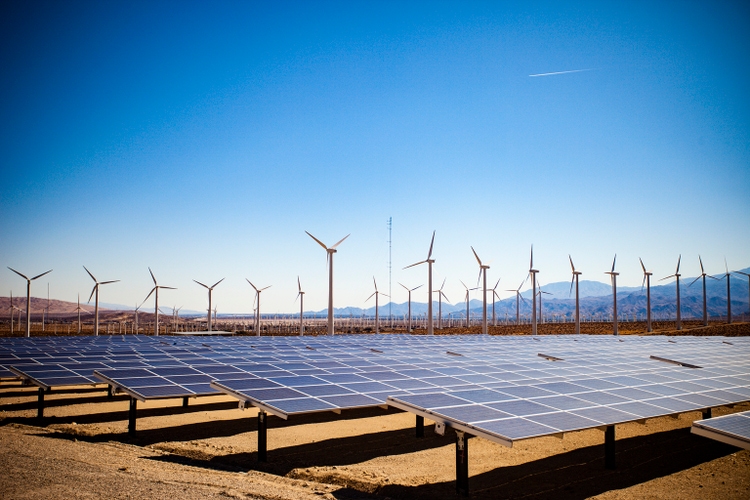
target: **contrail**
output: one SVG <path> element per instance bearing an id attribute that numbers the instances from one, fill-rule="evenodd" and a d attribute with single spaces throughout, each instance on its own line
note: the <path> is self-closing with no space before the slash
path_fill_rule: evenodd
<path id="1" fill-rule="evenodd" d="M 530 77 L 538 77 L 556 75 L 573 73 L 590 71 L 594 69 L 592 68 L 588 68 L 586 69 L 582 69 L 570 70 L 554 72 L 545 73 L 537 74 L 532 74 L 528 76 Z"/>

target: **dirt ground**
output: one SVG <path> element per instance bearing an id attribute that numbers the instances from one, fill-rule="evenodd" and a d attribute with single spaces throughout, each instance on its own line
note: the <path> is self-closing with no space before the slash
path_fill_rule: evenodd
<path id="1" fill-rule="evenodd" d="M 268 462 L 257 462 L 256 409 L 239 410 L 235 400 L 224 395 L 192 399 L 186 408 L 179 399 L 138 403 L 137 436 L 127 436 L 128 399 L 120 394 L 108 399 L 105 386 L 55 389 L 45 397 L 45 419 L 36 420 L 37 389 L 2 380 L 0 394 L 0 499 L 78 498 L 83 499 L 157 499 L 175 497 L 184 500 L 208 498 L 269 499 L 374 499 L 384 498 L 455 499 L 455 436 L 449 429 L 444 437 L 435 434 L 428 420 L 424 438 L 415 438 L 415 415 L 378 408 L 292 417 L 287 421 L 269 415 Z M 697 411 L 675 417 L 666 417 L 617 426 L 616 470 L 604 469 L 603 431 L 596 429 L 521 441 L 509 448 L 475 437 L 468 442 L 471 498 L 581 499 L 585 498 L 750 499 L 750 452 L 690 434 L 691 422 L 702 417 Z M 750 402 L 732 407 L 714 409 L 714 416 L 750 409 Z M 705 334 L 744 334 L 745 326 Z"/>

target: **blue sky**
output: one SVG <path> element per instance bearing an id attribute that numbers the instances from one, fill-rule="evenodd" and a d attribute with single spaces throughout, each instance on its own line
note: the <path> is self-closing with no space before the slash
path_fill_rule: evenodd
<path id="1" fill-rule="evenodd" d="M 220 313 L 252 311 L 253 293 L 245 278 L 270 289 L 263 294 L 262 312 L 294 312 L 298 274 L 306 292 L 306 309 L 323 309 L 328 301 L 325 253 L 304 231 L 331 244 L 351 232 L 334 259 L 336 306 L 365 306 L 375 275 L 383 291 L 388 285 L 388 217 L 393 217 L 393 300 L 404 303 L 407 294 L 396 282 L 414 286 L 426 282 L 426 268 L 401 269 L 424 258 L 435 229 L 435 284 L 446 278 L 446 292 L 454 303 L 464 296 L 459 279 L 475 285 L 478 269 L 469 245 L 491 264 L 488 280 L 513 289 L 525 278 L 532 242 L 541 283 L 570 279 L 569 253 L 585 278 L 603 281 L 616 252 L 621 285 L 640 285 L 640 256 L 659 278 L 673 273 L 678 254 L 683 254 L 682 275 L 697 275 L 699 253 L 710 273 L 749 266 L 750 164 L 750 7 L 740 2 L 635 3 L 423 2 L 258 3 L 244 2 L 3 2 L 0 8 L 1 112 L 0 264 L 34 275 L 53 267 L 54 272 L 35 283 L 32 294 L 66 300 L 87 299 L 93 285 L 81 265 L 86 265 L 100 280 L 121 279 L 100 292 L 103 303 L 140 304 L 152 286 L 148 265 L 162 284 L 179 287 L 161 294 L 161 305 L 200 310 L 207 306 L 206 292 L 191 279 L 213 283 L 226 276 L 213 295 Z M 0 294 L 25 295 L 25 282 L 6 269 L 0 272 Z M 528 75 L 578 69 L 591 71 L 538 77 Z"/>

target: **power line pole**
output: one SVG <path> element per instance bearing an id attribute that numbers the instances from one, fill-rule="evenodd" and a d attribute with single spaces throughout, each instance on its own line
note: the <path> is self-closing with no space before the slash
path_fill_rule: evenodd
<path id="1" fill-rule="evenodd" d="M 389 262 L 388 266 L 389 270 L 389 318 L 390 328 L 393 329 L 392 303 L 392 239 L 392 217 L 389 217 L 388 223 L 389 239 L 388 241 L 389 245 Z"/>

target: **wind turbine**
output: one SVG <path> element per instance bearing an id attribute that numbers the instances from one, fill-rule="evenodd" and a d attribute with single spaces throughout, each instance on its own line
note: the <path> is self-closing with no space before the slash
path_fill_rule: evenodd
<path id="1" fill-rule="evenodd" d="M 650 291 L 650 278 L 653 273 L 647 270 L 641 258 L 639 256 L 639 260 L 643 271 L 644 276 L 642 284 L 642 289 L 645 283 L 647 292 L 647 331 L 652 332 L 651 310 Z M 679 288 L 678 293 L 679 295 Z M 705 293 L 705 287 L 704 290 Z M 705 301 L 704 304 L 705 307 Z"/>
<path id="2" fill-rule="evenodd" d="M 301 288 L 301 283 L 298 275 L 298 290 L 299 290 L 297 298 L 301 299 L 300 300 L 300 313 L 299 326 L 300 336 L 304 335 L 303 313 L 303 309 L 304 293 Z"/>
<path id="3" fill-rule="evenodd" d="M 256 336 L 260 336 L 260 293 L 265 290 L 271 287 L 272 285 L 267 286 L 263 288 L 258 288 L 251 282 L 246 277 L 246 281 L 252 286 L 256 293 L 256 296 L 254 302 L 254 308 L 256 313 L 255 322 L 255 326 Z"/>
<path id="4" fill-rule="evenodd" d="M 211 311 L 212 299 L 212 292 L 215 287 L 222 282 L 226 278 L 223 278 L 210 287 L 194 279 L 193 281 L 202 286 L 208 290 L 208 323 L 207 327 L 209 332 L 212 331 Z"/>
<path id="5" fill-rule="evenodd" d="M 432 298 L 433 289 L 432 288 L 432 264 L 436 261 L 431 258 L 435 235 L 435 231 L 434 229 L 428 253 L 427 259 L 405 267 L 405 269 L 419 265 L 424 263 L 428 263 L 428 291 L 427 334 L 429 335 L 433 335 L 433 321 Z"/>
<path id="6" fill-rule="evenodd" d="M 492 320 L 493 326 L 497 326 L 495 310 L 495 300 L 500 298 L 496 290 L 499 284 L 500 280 L 500 277 L 497 281 L 495 286 L 491 289 L 493 302 L 492 303 Z"/>
<path id="7" fill-rule="evenodd" d="M 134 312 L 134 333 L 138 335 L 138 311 L 142 305 L 143 304 L 140 305 L 136 304 Z"/>
<path id="8" fill-rule="evenodd" d="M 95 294 L 95 302 L 94 335 L 98 336 L 99 330 L 99 318 L 98 314 L 99 310 L 99 286 L 102 285 L 114 283 L 120 280 L 111 280 L 102 282 L 98 282 L 92 273 L 84 266 L 83 266 L 86 271 L 95 283 L 88 301 L 89 303 L 91 299 Z"/>
<path id="9" fill-rule="evenodd" d="M 465 288 L 466 290 L 465 296 L 466 306 L 466 327 L 469 328 L 470 326 L 470 315 L 469 296 L 469 292 L 478 289 L 478 287 L 471 288 L 471 289 L 467 287 L 467 286 L 464 282 L 460 280 L 460 281 Z"/>
<path id="10" fill-rule="evenodd" d="M 678 261 L 675 274 L 666 277 L 661 279 L 661 281 L 674 277 L 676 278 L 676 330 L 682 330 L 681 321 L 680 293 L 679 284 L 679 280 L 680 276 L 679 270 L 681 259 L 681 254 L 678 258 Z"/>
<path id="11" fill-rule="evenodd" d="M 526 280 L 524 279 L 517 289 L 513 290 L 505 290 L 516 293 L 516 325 L 520 325 L 520 301 L 522 300 L 525 302 L 520 292 L 520 290 L 523 286 Z"/>
<path id="12" fill-rule="evenodd" d="M 542 324 L 544 323 L 543 316 L 543 307 L 542 294 L 545 294 L 552 295 L 552 293 L 548 292 L 542 290 L 542 286 L 543 285 L 539 284 L 539 292 L 538 290 L 537 294 L 539 297 L 539 323 Z"/>
<path id="13" fill-rule="evenodd" d="M 350 236 L 350 234 L 346 236 L 332 246 L 328 247 L 318 239 L 308 232 L 305 231 L 308 235 L 325 249 L 327 253 L 327 263 L 329 267 L 329 274 L 328 321 L 328 335 L 334 335 L 334 317 L 333 294 L 333 255 L 337 252 L 336 247 L 339 245 Z"/>
<path id="14" fill-rule="evenodd" d="M 615 254 L 611 271 L 609 272 L 605 272 L 605 274 L 609 274 L 611 278 L 612 287 L 613 291 L 613 335 L 619 335 L 618 330 L 617 306 L 616 291 L 617 290 L 616 283 L 616 277 L 620 274 L 616 272 L 615 273 L 616 254 Z"/>
<path id="15" fill-rule="evenodd" d="M 487 320 L 487 270 L 491 267 L 487 264 L 483 264 L 481 260 L 472 246 L 471 248 L 479 265 L 479 274 L 477 284 L 479 283 L 479 279 L 483 278 L 483 284 L 482 288 L 483 292 L 483 303 L 482 326 L 482 332 L 484 335 L 488 335 Z"/>
<path id="16" fill-rule="evenodd" d="M 575 316 L 575 333 L 580 335 L 580 323 L 579 290 L 579 276 L 583 273 L 576 270 L 573 263 L 571 256 L 569 254 L 569 259 L 571 266 L 572 274 L 571 285 L 569 295 L 572 291 L 574 282 L 575 282 L 576 297 Z"/>
<path id="17" fill-rule="evenodd" d="M 740 271 L 732 271 L 736 274 L 743 275 L 747 277 L 748 277 L 748 289 L 749 293 L 748 300 L 749 304 L 748 305 L 750 310 L 750 274 Z"/>
<path id="18" fill-rule="evenodd" d="M 703 298 L 703 325 L 708 326 L 707 304 L 706 289 L 706 277 L 717 280 L 718 279 L 705 273 L 701 258 L 699 254 L 699 261 L 701 270 L 701 274 L 687 286 L 692 286 L 697 280 L 702 278 Z"/>
<path id="19" fill-rule="evenodd" d="M 379 333 L 379 314 L 378 310 L 379 306 L 379 301 L 378 299 L 381 294 L 389 298 L 389 296 L 378 291 L 377 285 L 374 276 L 373 279 L 375 291 L 365 302 L 367 302 L 370 298 L 375 297 L 375 334 Z"/>
<path id="20" fill-rule="evenodd" d="M 10 304 L 9 308 L 10 320 L 10 333 L 12 336 L 14 329 L 13 330 L 14 323 L 14 307 L 13 300 L 12 291 L 10 291 Z"/>
<path id="21" fill-rule="evenodd" d="M 30 290 L 31 282 L 53 271 L 52 269 L 31 278 L 29 278 L 21 273 L 12 268 L 7 267 L 12 271 L 27 280 L 27 296 L 26 319 L 26 337 L 30 337 L 30 315 L 31 311 L 30 304 Z"/>
<path id="22" fill-rule="evenodd" d="M 438 314 L 438 329 L 441 330 L 442 328 L 442 298 L 445 298 L 447 302 L 450 302 L 446 295 L 444 294 L 443 289 L 446 281 L 445 277 L 444 280 L 439 290 L 433 292 L 438 294 L 439 309 Z"/>
<path id="23" fill-rule="evenodd" d="M 732 324 L 731 301 L 731 296 L 730 281 L 731 275 L 728 270 L 728 266 L 725 257 L 725 271 L 726 269 L 725 275 L 721 278 L 717 279 L 722 280 L 726 278 L 727 282 L 727 324 Z"/>
<path id="24" fill-rule="evenodd" d="M 154 292 L 155 296 L 155 316 L 154 335 L 157 336 L 159 335 L 159 314 L 158 299 L 159 289 L 170 289 L 174 290 L 174 287 L 162 286 L 158 285 L 157 281 L 153 273 L 149 267 L 148 269 L 154 283 L 154 286 L 147 296 L 143 302 L 145 302 Z"/>
<path id="25" fill-rule="evenodd" d="M 77 313 L 78 325 L 78 329 L 77 333 L 81 334 L 81 313 L 80 298 L 80 294 L 78 294 L 77 305 L 77 309 L 76 307 Z"/>
<path id="26" fill-rule="evenodd" d="M 399 282 L 402 287 L 407 290 L 408 294 L 408 324 L 407 322 L 408 328 L 408 333 L 412 333 L 412 325 L 411 302 L 411 292 L 419 288 L 424 285 L 418 286 L 410 289 L 404 285 Z"/>
<path id="27" fill-rule="evenodd" d="M 532 335 L 537 335 L 536 298 L 536 275 L 539 271 L 533 268 L 533 244 L 531 247 L 531 251 L 529 275 L 532 281 L 532 301 L 533 299 L 532 308 Z"/>

